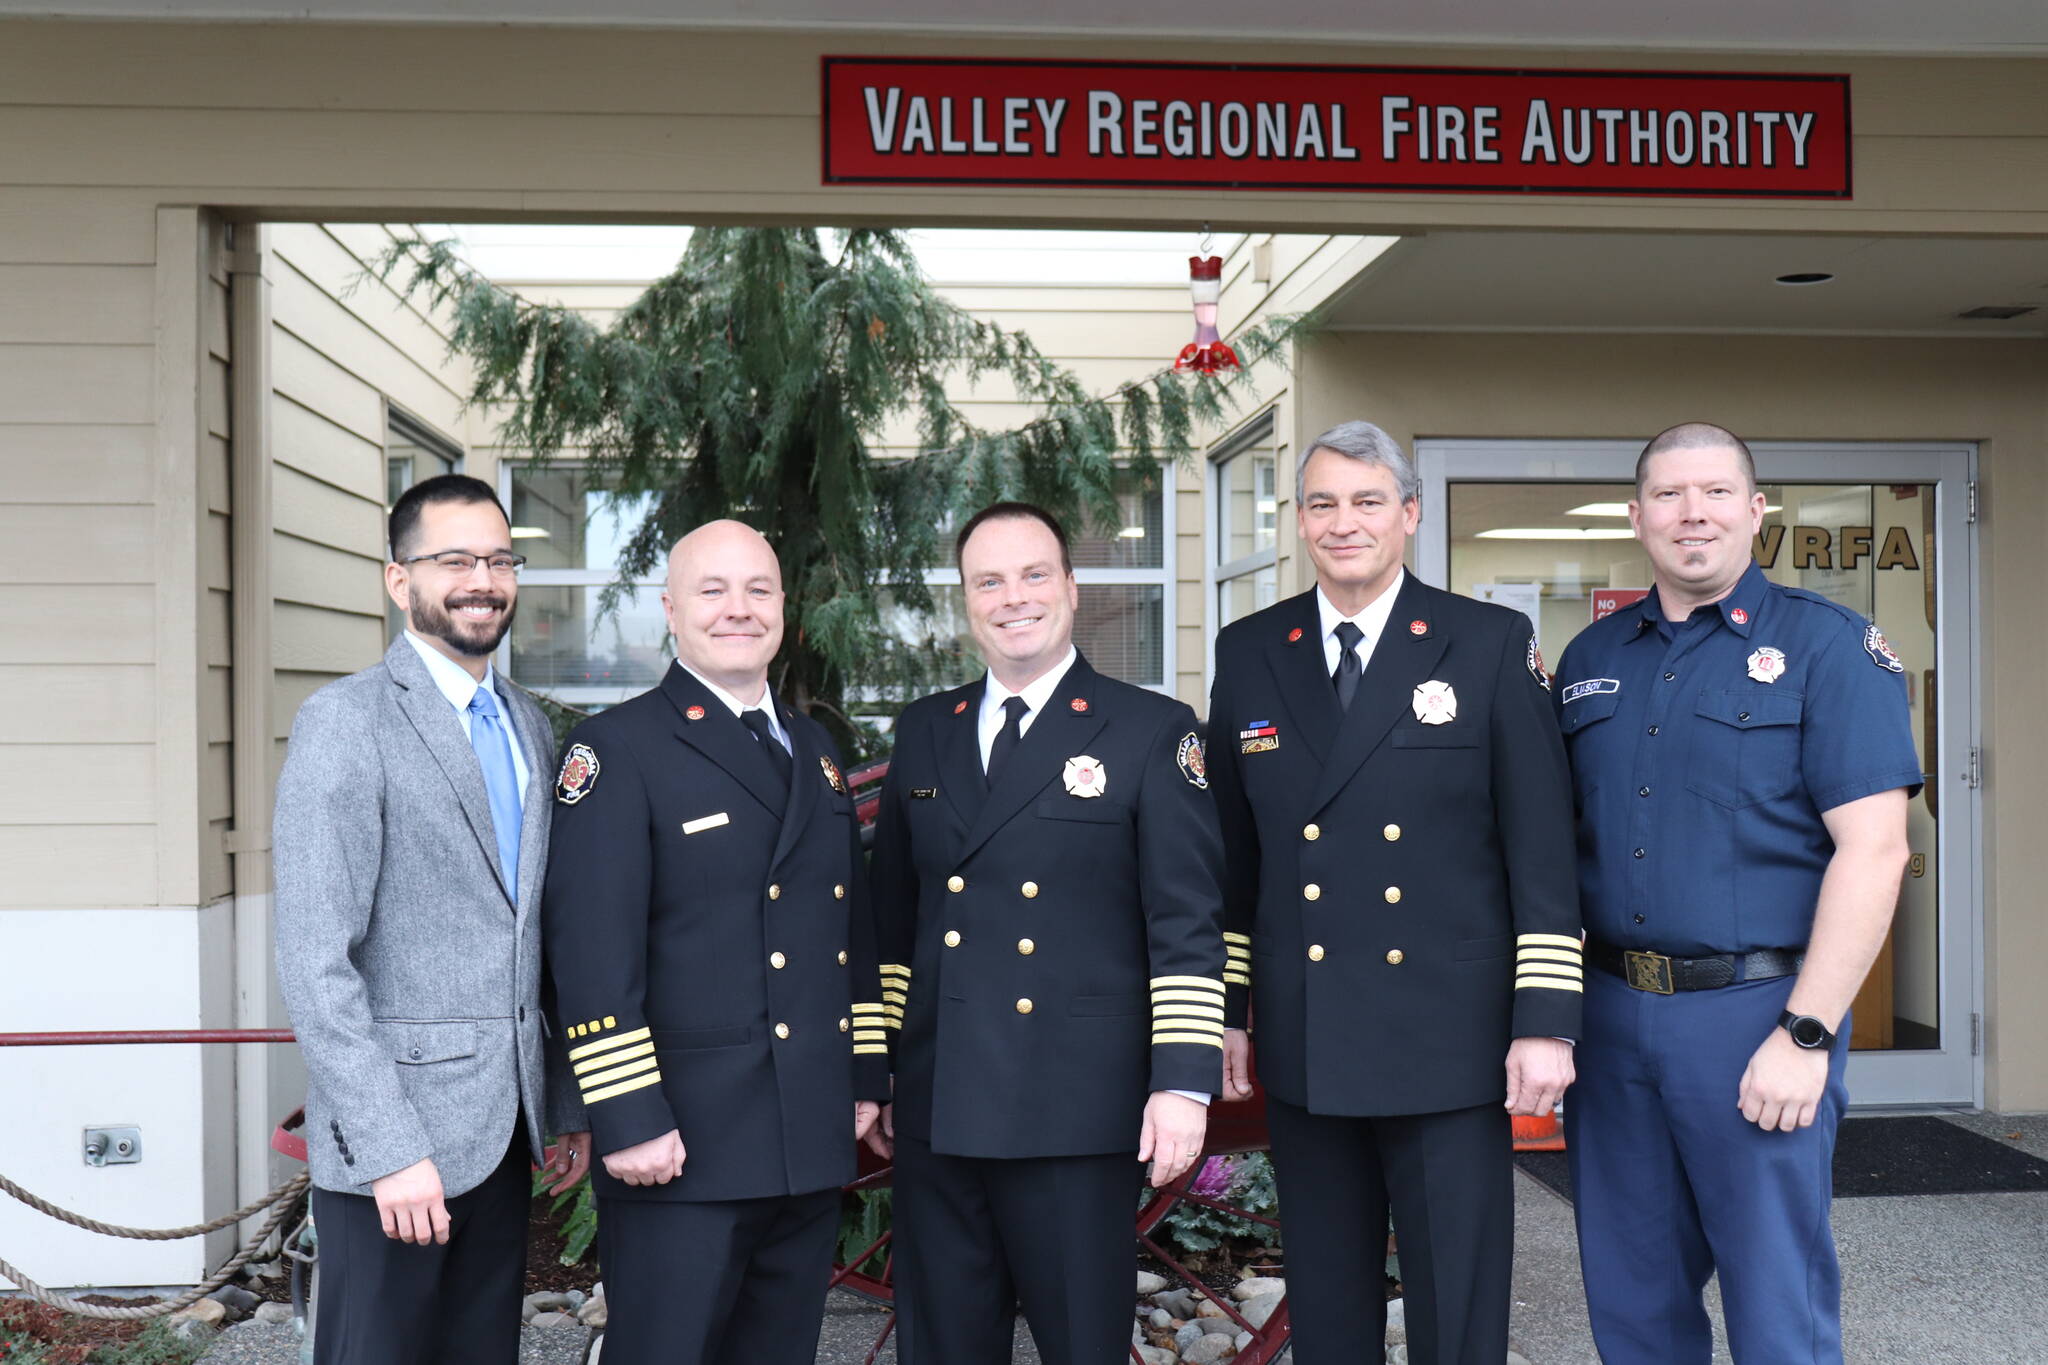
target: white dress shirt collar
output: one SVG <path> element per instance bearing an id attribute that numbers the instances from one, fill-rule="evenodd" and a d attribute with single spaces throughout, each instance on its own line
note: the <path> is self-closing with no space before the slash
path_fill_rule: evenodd
<path id="1" fill-rule="evenodd" d="M 1340 646 L 1335 635 L 1336 626 L 1347 620 L 1359 628 L 1363 637 L 1356 647 L 1362 665 L 1369 663 L 1373 649 L 1385 631 L 1396 600 L 1405 581 L 1405 569 L 1400 569 L 1387 589 L 1356 614 L 1348 617 L 1339 612 L 1319 584 L 1315 591 L 1322 639 L 1328 672 L 1334 673 L 1339 659 Z"/>
<path id="2" fill-rule="evenodd" d="M 1020 725 L 1020 735 L 1028 730 L 1078 660 L 1078 650 L 1071 645 L 1062 660 L 1023 688 L 1013 692 L 1002 684 L 991 671 L 986 674 L 978 730 L 984 767 L 996 735 L 1001 731 L 1004 720 L 1003 704 L 1011 696 L 1022 697 L 1028 709 Z"/>
<path id="3" fill-rule="evenodd" d="M 708 690 L 739 719 L 746 711 L 758 709 L 766 712 L 771 730 L 787 749 L 793 750 L 789 736 L 780 721 L 772 696 L 772 689 L 764 687 L 759 701 L 751 706 L 742 702 L 732 694 L 691 667 L 678 657 L 675 662 Z"/>

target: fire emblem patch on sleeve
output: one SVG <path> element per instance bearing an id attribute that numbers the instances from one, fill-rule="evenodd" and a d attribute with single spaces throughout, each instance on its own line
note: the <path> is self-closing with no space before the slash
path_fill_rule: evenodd
<path id="1" fill-rule="evenodd" d="M 1176 757 L 1178 765 L 1187 781 L 1196 788 L 1206 790 L 1208 786 L 1203 751 L 1196 733 L 1189 732 L 1178 743 Z"/>
<path id="2" fill-rule="evenodd" d="M 557 780 L 557 800 L 564 804 L 576 804 L 593 789 L 601 766 L 593 750 L 587 745 L 579 743 L 571 746 L 565 758 Z"/>

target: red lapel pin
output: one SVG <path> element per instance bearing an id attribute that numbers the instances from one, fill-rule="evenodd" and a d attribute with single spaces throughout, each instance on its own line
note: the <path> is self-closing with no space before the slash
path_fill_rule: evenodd
<path id="1" fill-rule="evenodd" d="M 1304 631 L 1299 626 L 1291 630 L 1286 638 L 1288 643 L 1292 644 L 1297 642 L 1303 637 Z"/>
<path id="2" fill-rule="evenodd" d="M 967 702 L 964 700 L 957 702 L 952 714 L 958 715 L 964 713 L 967 708 Z"/>
<path id="3" fill-rule="evenodd" d="M 1418 637 L 1426 635 L 1429 629 L 1427 621 L 1417 619 L 1410 622 L 1409 628 L 1412 635 Z"/>
<path id="4" fill-rule="evenodd" d="M 1737 625 L 1747 624 L 1749 618 L 1748 613 L 1743 609 L 1738 607 L 1731 610 L 1730 619 Z"/>
<path id="5" fill-rule="evenodd" d="M 686 709 L 686 716 L 689 720 L 694 721 L 703 719 L 706 713 L 703 707 L 698 705 L 692 705 Z"/>
<path id="6" fill-rule="evenodd" d="M 1089 708 L 1089 702 L 1084 698 L 1077 697 L 1070 700 L 1070 706 L 1073 711 L 1077 713 L 1086 713 Z"/>

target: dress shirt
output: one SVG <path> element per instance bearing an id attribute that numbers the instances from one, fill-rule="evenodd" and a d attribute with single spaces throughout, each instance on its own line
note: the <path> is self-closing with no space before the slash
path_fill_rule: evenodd
<path id="1" fill-rule="evenodd" d="M 731 711 L 736 718 L 741 718 L 746 711 L 757 710 L 765 711 L 770 729 L 785 749 L 793 754 L 793 746 L 776 713 L 776 709 L 771 703 L 771 694 L 764 684 L 760 699 L 752 705 L 746 704 L 678 658 L 676 662 L 694 677 Z"/>
<path id="2" fill-rule="evenodd" d="M 993 744 L 1006 719 L 1002 704 L 1011 696 L 1022 697 L 1028 709 L 1019 726 L 1020 735 L 1027 733 L 1042 709 L 1052 698 L 1059 685 L 1078 658 L 1078 651 L 1071 645 L 1060 662 L 1019 691 L 1013 692 L 1002 684 L 991 671 L 987 674 L 978 722 L 979 750 L 985 773 Z"/>
<path id="3" fill-rule="evenodd" d="M 1370 662 L 1374 648 L 1384 632 L 1405 577 L 1404 568 L 1382 593 L 1354 616 L 1346 617 L 1339 612 L 1319 585 L 1315 590 L 1326 663 L 1325 674 L 1334 677 L 1339 661 L 1341 647 L 1335 635 L 1336 626 L 1347 620 L 1359 628 L 1363 637 L 1355 648 L 1361 667 L 1361 675 Z"/>
<path id="4" fill-rule="evenodd" d="M 472 720 L 469 708 L 475 693 L 482 687 L 489 687 L 501 698 L 498 711 L 511 742 L 509 746 L 518 786 L 518 797 L 522 811 L 530 772 L 513 716 L 513 709 L 496 690 L 494 669 L 487 663 L 484 679 L 480 683 L 461 666 L 411 631 L 406 629 L 404 637 L 420 656 L 440 692 L 456 711 L 467 740 L 470 735 Z"/>

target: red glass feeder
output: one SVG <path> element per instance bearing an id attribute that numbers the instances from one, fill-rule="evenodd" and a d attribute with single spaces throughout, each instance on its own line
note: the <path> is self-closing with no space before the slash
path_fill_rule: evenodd
<path id="1" fill-rule="evenodd" d="M 1173 367 L 1178 371 L 1193 371 L 1208 375 L 1240 368 L 1240 362 L 1231 348 L 1221 340 L 1217 325 L 1221 284 L 1222 258 L 1213 256 L 1190 257 L 1190 279 L 1196 330 L 1193 341 L 1183 348 Z"/>

